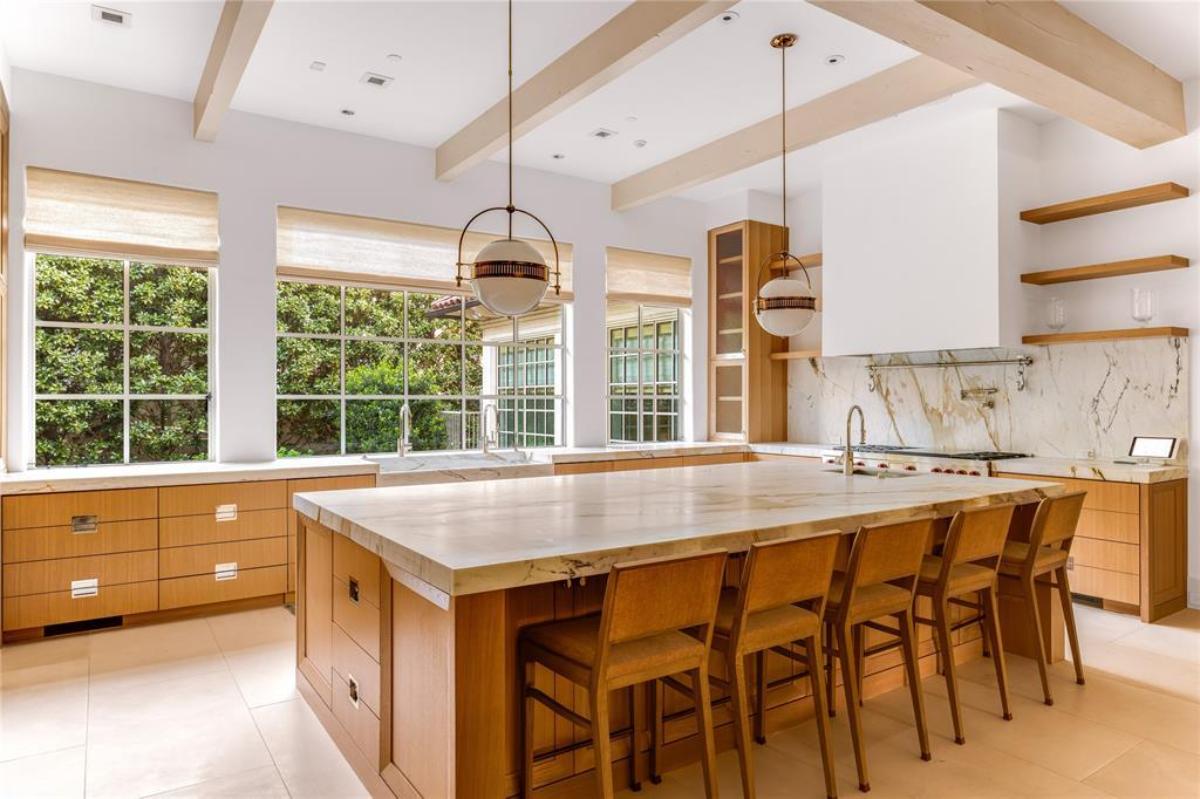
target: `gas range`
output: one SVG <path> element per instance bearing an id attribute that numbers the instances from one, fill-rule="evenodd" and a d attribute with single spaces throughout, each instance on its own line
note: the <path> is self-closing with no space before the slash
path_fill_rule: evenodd
<path id="1" fill-rule="evenodd" d="M 991 464 L 997 461 L 1027 457 L 1024 453 L 996 451 L 963 451 L 945 452 L 913 447 L 868 444 L 853 447 L 855 465 L 870 468 L 923 473 L 960 475 L 967 476 L 989 476 L 993 470 Z M 828 464 L 840 464 L 844 449 L 838 448 L 821 453 L 823 461 Z"/>

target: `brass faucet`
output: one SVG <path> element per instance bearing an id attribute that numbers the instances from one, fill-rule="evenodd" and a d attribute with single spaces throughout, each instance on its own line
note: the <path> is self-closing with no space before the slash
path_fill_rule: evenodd
<path id="1" fill-rule="evenodd" d="M 860 406 L 856 404 L 850 408 L 847 416 L 845 436 L 845 450 L 843 454 L 843 472 L 847 477 L 854 473 L 854 458 L 851 440 L 852 423 L 854 412 L 858 411 L 860 422 L 860 444 L 866 444 L 865 416 Z"/>
<path id="2" fill-rule="evenodd" d="M 397 438 L 397 455 L 404 458 L 411 446 L 411 410 L 409 405 L 406 401 L 400 409 L 399 418 L 399 434 Z"/>

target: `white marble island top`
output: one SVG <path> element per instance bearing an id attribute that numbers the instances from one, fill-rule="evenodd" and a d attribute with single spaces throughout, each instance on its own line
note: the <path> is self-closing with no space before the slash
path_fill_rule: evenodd
<path id="1" fill-rule="evenodd" d="M 952 514 L 960 508 L 1009 502 L 1028 503 L 1063 491 L 1062 485 L 1021 480 L 913 475 L 879 478 L 813 470 L 776 461 L 681 468 L 296 494 L 296 510 L 382 556 L 390 564 L 449 597 L 607 572 L 614 562 L 721 547 L 734 551 L 744 550 L 755 540 L 855 529 L 860 525 Z"/>

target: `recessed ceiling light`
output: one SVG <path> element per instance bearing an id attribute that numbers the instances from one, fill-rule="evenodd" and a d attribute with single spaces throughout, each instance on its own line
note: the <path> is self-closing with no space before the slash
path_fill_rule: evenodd
<path id="1" fill-rule="evenodd" d="M 393 77 L 371 72 L 365 72 L 360 79 L 360 82 L 376 87 L 381 88 L 385 87 L 391 83 L 394 79 Z"/>
<path id="2" fill-rule="evenodd" d="M 389 53 L 386 57 L 389 62 L 397 63 L 402 61 L 403 56 L 397 53 Z"/>
<path id="3" fill-rule="evenodd" d="M 347 108 L 342 108 L 340 111 L 341 114 L 345 116 L 350 117 L 354 116 L 356 113 L 353 109 Z"/>
<path id="4" fill-rule="evenodd" d="M 96 5 L 91 6 L 91 15 L 93 20 L 128 27 L 132 25 L 132 16 L 130 13 Z"/>
<path id="5" fill-rule="evenodd" d="M 845 61 L 845 56 L 840 54 L 831 54 L 825 58 L 826 65 L 833 66 L 840 64 Z"/>
<path id="6" fill-rule="evenodd" d="M 317 71 L 324 71 L 327 65 L 324 61 L 314 60 L 309 65 L 310 70 Z"/>
<path id="7" fill-rule="evenodd" d="M 555 160 L 562 160 L 566 158 L 565 154 L 561 153 L 554 153 L 551 157 Z"/>
<path id="8" fill-rule="evenodd" d="M 642 148 L 647 145 L 647 141 L 644 139 L 638 139 L 633 142 L 633 145 L 637 148 Z"/>
<path id="9" fill-rule="evenodd" d="M 608 129 L 602 128 L 598 128 L 587 135 L 595 138 L 602 139 L 606 139 L 617 136 L 618 132 Z"/>
<path id="10" fill-rule="evenodd" d="M 738 21 L 740 14 L 736 11 L 730 10 L 720 15 L 719 19 L 722 24 L 732 24 Z"/>
<path id="11" fill-rule="evenodd" d="M 633 115 L 625 116 L 625 121 L 629 123 L 635 123 L 638 121 L 638 117 Z"/>

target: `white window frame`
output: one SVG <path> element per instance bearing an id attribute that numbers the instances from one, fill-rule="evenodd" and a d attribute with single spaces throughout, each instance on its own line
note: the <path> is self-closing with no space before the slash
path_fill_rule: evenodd
<path id="1" fill-rule="evenodd" d="M 675 438 L 660 441 L 683 441 L 684 390 L 685 382 L 682 378 L 684 348 L 684 309 L 675 307 L 675 347 L 670 349 L 659 349 L 656 331 L 654 347 L 644 348 L 642 330 L 646 321 L 644 317 L 646 309 L 664 310 L 673 306 L 638 302 L 636 327 L 637 333 L 637 347 L 611 347 L 611 331 L 619 327 L 628 328 L 628 324 L 608 325 L 606 308 L 605 337 L 606 354 L 605 375 L 606 395 L 606 438 L 611 443 L 623 444 L 636 443 L 656 443 L 661 440 L 656 438 L 649 442 L 644 439 L 645 400 L 651 400 L 651 429 L 657 433 L 658 416 L 675 416 Z M 645 356 L 654 356 L 655 366 L 657 370 L 657 357 L 662 354 L 673 355 L 675 359 L 675 379 L 669 382 L 675 386 L 674 395 L 646 394 L 647 383 L 641 367 Z M 637 393 L 617 395 L 611 393 L 613 356 L 634 357 L 638 365 Z M 637 439 L 633 440 L 612 437 L 612 421 L 614 415 L 625 416 L 636 415 Z M 624 400 L 636 399 L 636 414 L 630 414 L 624 411 L 614 412 L 612 406 L 613 400 Z M 659 414 L 657 400 L 674 397 L 676 410 L 674 414 Z M 661 385 L 656 379 L 648 384 L 652 386 Z"/>

